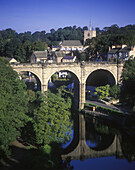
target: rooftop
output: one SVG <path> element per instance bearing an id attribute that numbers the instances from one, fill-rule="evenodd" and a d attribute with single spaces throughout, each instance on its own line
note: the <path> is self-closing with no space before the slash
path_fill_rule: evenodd
<path id="1" fill-rule="evenodd" d="M 60 46 L 52 46 L 52 48 L 60 48 Z"/>
<path id="2" fill-rule="evenodd" d="M 33 54 L 38 58 L 47 58 L 47 51 L 34 51 Z"/>
<path id="3" fill-rule="evenodd" d="M 78 40 L 64 40 L 61 45 L 64 46 L 82 46 L 81 42 Z"/>
<path id="4" fill-rule="evenodd" d="M 115 54 L 121 49 L 119 48 L 115 48 L 111 49 L 108 53 L 109 54 Z"/>
<path id="5" fill-rule="evenodd" d="M 64 56 L 63 59 L 74 59 L 75 56 Z"/>
<path id="6" fill-rule="evenodd" d="M 121 53 L 126 52 L 127 52 L 131 51 L 131 47 L 126 47 L 119 50 L 119 52 L 123 52 Z"/>
<path id="7" fill-rule="evenodd" d="M 56 51 L 55 53 L 56 57 L 62 57 L 62 58 L 66 55 L 61 51 Z"/>

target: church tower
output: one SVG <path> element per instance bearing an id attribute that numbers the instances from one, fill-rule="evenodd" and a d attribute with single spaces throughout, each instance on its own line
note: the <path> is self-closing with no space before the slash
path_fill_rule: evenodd
<path id="1" fill-rule="evenodd" d="M 84 43 L 85 45 L 85 41 L 88 39 L 93 39 L 91 38 L 96 37 L 96 29 L 95 31 L 92 27 L 91 29 L 91 24 L 90 22 L 89 29 L 90 30 L 84 30 Z"/>

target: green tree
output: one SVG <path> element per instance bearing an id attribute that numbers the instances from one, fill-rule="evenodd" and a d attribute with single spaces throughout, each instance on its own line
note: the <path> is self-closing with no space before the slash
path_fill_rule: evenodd
<path id="1" fill-rule="evenodd" d="M 114 86 L 110 88 L 110 96 L 116 99 L 118 99 L 120 94 L 120 87 L 116 85 L 114 85 Z"/>
<path id="2" fill-rule="evenodd" d="M 42 42 L 39 40 L 37 42 L 36 40 L 33 44 L 33 50 L 36 51 L 44 51 L 46 47 L 46 45 Z"/>
<path id="3" fill-rule="evenodd" d="M 52 82 L 54 83 L 57 79 L 57 75 L 55 74 L 53 74 L 52 77 Z"/>
<path id="4" fill-rule="evenodd" d="M 122 75 L 122 80 L 121 95 L 121 99 L 122 101 L 127 103 L 131 105 L 133 107 L 135 104 L 135 57 L 134 59 L 130 59 L 127 61 L 125 63 Z"/>
<path id="5" fill-rule="evenodd" d="M 61 96 L 61 94 L 54 94 L 49 91 L 44 95 L 43 100 L 38 108 L 34 110 L 34 128 L 36 135 L 37 143 L 40 144 L 48 144 L 52 142 L 62 142 L 67 141 L 70 139 L 71 127 L 72 123 L 70 122 L 70 118 L 69 105 L 67 105 L 66 101 Z"/>
<path id="6" fill-rule="evenodd" d="M 19 78 L 18 74 L 14 71 L 13 70 L 5 60 L 1 59 L 0 60 L 0 153 L 2 153 L 8 155 L 9 153 L 9 146 L 13 140 L 14 141 L 16 138 L 16 137 L 20 135 L 21 128 L 24 126 L 27 121 L 29 121 L 29 117 L 26 114 L 28 110 L 28 101 L 27 103 L 25 88 L 26 88 L 25 83 L 21 80 Z"/>
<path id="7" fill-rule="evenodd" d="M 109 95 L 110 87 L 111 86 L 107 84 L 106 86 L 101 86 L 96 88 L 96 90 L 95 94 L 99 96 L 99 98 L 104 99 L 108 97 Z"/>

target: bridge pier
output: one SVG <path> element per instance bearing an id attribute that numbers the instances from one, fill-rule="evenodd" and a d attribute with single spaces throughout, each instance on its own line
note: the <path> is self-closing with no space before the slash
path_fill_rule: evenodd
<path id="1" fill-rule="evenodd" d="M 41 87 L 42 94 L 43 93 L 48 90 L 48 85 L 42 84 Z"/>
<path id="2" fill-rule="evenodd" d="M 61 63 L 51 64 L 43 63 L 45 64 L 37 63 L 27 63 L 13 64 L 11 65 L 15 71 L 19 72 L 18 73 L 26 71 L 30 72 L 36 76 L 39 80 L 41 83 L 41 91 L 43 92 L 47 91 L 48 81 L 53 74 L 62 70 L 68 71 L 72 73 L 77 79 L 75 83 L 75 101 L 77 108 L 83 109 L 85 101 L 85 84 L 89 75 L 96 71 L 97 70 L 103 70 L 107 71 L 107 74 L 111 75 L 115 80 L 116 84 L 119 83 L 120 83 L 120 78 L 122 73 L 123 67 L 123 63 L 116 63 L 112 64 L 104 63 L 90 63 L 82 62 L 80 63 Z"/>
<path id="3" fill-rule="evenodd" d="M 85 98 L 85 83 L 80 83 L 80 95 L 79 108 L 82 109 L 84 108 Z"/>

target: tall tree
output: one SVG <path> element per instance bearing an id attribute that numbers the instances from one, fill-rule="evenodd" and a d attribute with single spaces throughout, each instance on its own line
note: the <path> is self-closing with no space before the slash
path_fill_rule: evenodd
<path id="1" fill-rule="evenodd" d="M 65 101 L 64 98 L 62 98 L 60 93 L 56 94 L 54 94 L 48 91 L 43 98 L 43 101 L 40 105 L 34 112 L 34 129 L 36 133 L 36 137 L 38 145 L 39 144 L 48 144 L 52 142 L 62 142 L 66 141 L 70 139 L 71 128 L 70 115 L 71 117 L 69 110 L 69 100 Z"/>
<path id="2" fill-rule="evenodd" d="M 121 100 L 131 105 L 132 107 L 135 106 L 135 57 L 134 59 L 130 59 L 125 63 L 122 75 L 122 81 Z"/>
<path id="3" fill-rule="evenodd" d="M 8 148 L 11 142 L 15 140 L 18 135 L 19 137 L 21 129 L 29 119 L 27 115 L 26 116 L 27 110 L 27 102 L 25 90 L 25 86 L 24 82 L 20 80 L 18 74 L 14 71 L 13 70 L 5 60 L 1 59 L 0 60 L 0 153 L 8 155 L 9 153 L 9 148 Z"/>

